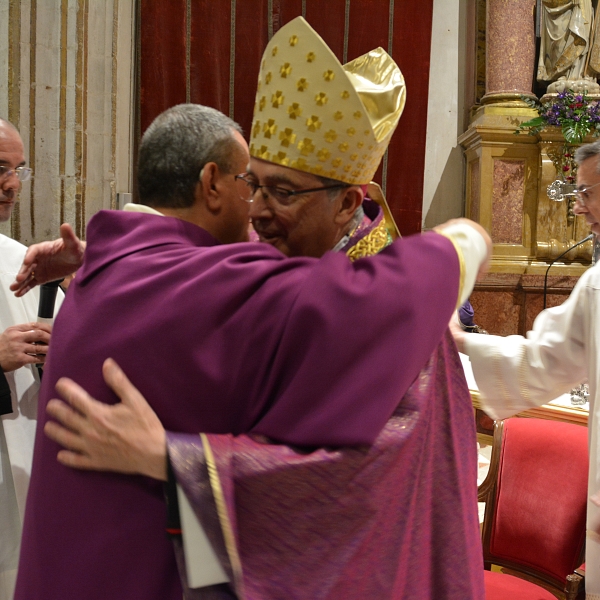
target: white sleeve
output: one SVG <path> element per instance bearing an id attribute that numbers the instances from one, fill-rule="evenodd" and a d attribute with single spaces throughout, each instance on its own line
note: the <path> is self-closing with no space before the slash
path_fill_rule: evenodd
<path id="1" fill-rule="evenodd" d="M 473 289 L 477 275 L 481 266 L 487 258 L 487 245 L 482 235 L 472 227 L 465 223 L 458 223 L 447 226 L 438 233 L 447 237 L 453 242 L 458 255 L 461 267 L 461 283 L 457 307 L 462 305 L 469 297 Z"/>
<path id="2" fill-rule="evenodd" d="M 589 315 L 585 281 L 586 274 L 580 280 L 567 301 L 560 306 L 545 310 L 535 320 L 532 331 L 528 332 L 527 337 L 519 336 L 465 335 L 465 353 L 469 355 L 477 385 L 481 393 L 481 399 L 485 410 L 492 418 L 501 419 L 552 400 L 581 382 L 587 376 L 586 343 Z"/>

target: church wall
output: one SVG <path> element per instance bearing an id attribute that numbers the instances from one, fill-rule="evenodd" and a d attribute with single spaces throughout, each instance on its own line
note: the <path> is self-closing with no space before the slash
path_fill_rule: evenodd
<path id="1" fill-rule="evenodd" d="M 132 167 L 135 143 L 143 129 L 135 103 L 140 101 L 135 65 L 135 13 L 144 14 L 153 5 L 170 16 L 158 19 L 159 26 L 175 25 L 179 34 L 168 39 L 169 45 L 181 45 L 181 58 L 158 69 L 160 79 L 170 80 L 181 71 L 184 93 L 177 101 L 203 101 L 206 93 L 217 94 L 216 86 L 206 86 L 207 69 L 198 70 L 201 56 L 195 50 L 207 35 L 205 11 L 192 10 L 201 5 L 214 12 L 233 5 L 239 16 L 234 24 L 227 17 L 225 29 L 213 28 L 228 52 L 231 45 L 230 34 L 240 41 L 234 64 L 235 83 L 220 90 L 223 110 L 247 124 L 252 109 L 244 108 L 243 97 L 254 84 L 256 76 L 248 66 L 249 42 L 260 57 L 257 38 L 266 39 L 279 26 L 302 11 L 326 35 L 342 59 L 348 59 L 379 44 L 388 48 L 401 65 L 409 86 L 409 98 L 404 118 L 377 177 L 388 190 L 388 198 L 404 233 L 417 232 L 422 223 L 422 184 L 427 180 L 426 210 L 432 209 L 426 227 L 460 211 L 460 181 L 456 182 L 456 172 L 461 169 L 461 156 L 446 146 L 435 148 L 434 159 L 428 156 L 430 175 L 424 177 L 431 12 L 435 3 L 437 26 L 442 28 L 450 10 L 455 24 L 460 20 L 456 8 L 466 0 L 445 0 L 429 0 L 415 16 L 410 5 L 392 1 L 375 4 L 364 0 L 335 0 L 338 27 L 322 25 L 320 3 L 315 0 L 233 2 L 156 2 L 145 0 L 0 0 L 0 115 L 14 123 L 21 132 L 34 177 L 23 185 L 19 202 L 9 223 L 0 224 L 0 231 L 28 244 L 56 236 L 60 222 L 70 222 L 79 235 L 84 235 L 86 223 L 97 210 L 118 206 L 117 193 L 132 192 Z M 262 7 L 264 31 L 255 28 L 255 36 L 248 37 L 242 30 L 250 6 Z M 458 117 L 461 109 L 457 97 L 437 91 L 436 96 L 451 106 L 452 137 L 456 137 Z M 448 73 L 447 64 L 437 62 L 435 76 L 445 83 L 456 78 Z M 157 88 L 141 88 L 142 100 L 157 101 L 161 95 Z M 449 138 L 447 122 L 433 129 L 437 133 Z M 156 35 L 147 40 L 146 48 L 159 47 Z M 436 62 L 448 55 L 446 47 L 435 52 Z M 454 26 L 445 45 L 454 44 L 457 30 Z M 453 48 L 454 64 L 459 62 L 460 52 Z M 428 49 L 423 53 L 423 39 Z M 231 68 L 219 72 L 230 74 Z M 189 27 L 185 20 L 191 14 Z M 142 59 L 145 51 L 142 37 Z"/>
<path id="2" fill-rule="evenodd" d="M 451 218 L 463 216 L 464 206 L 464 161 L 462 149 L 456 139 L 465 129 L 464 117 L 466 101 L 466 80 L 470 54 L 467 49 L 468 40 L 467 31 L 469 23 L 469 0 L 434 0 L 433 11 L 426 148 L 423 191 L 423 229 L 429 229 Z"/>
<path id="3" fill-rule="evenodd" d="M 20 130 L 24 143 L 26 157 L 34 173 L 31 180 L 24 183 L 10 222 L 0 224 L 0 231 L 26 244 L 57 236 L 59 223 L 69 222 L 80 236 L 84 235 L 86 222 L 99 209 L 117 207 L 117 192 L 131 192 L 131 169 L 134 26 L 134 0 L 0 0 L 0 115 L 10 121 Z"/>
<path id="4" fill-rule="evenodd" d="M 384 188 L 392 212 L 403 235 L 418 232 L 422 224 L 423 175 L 425 155 L 433 0 L 423 0 L 416 11 L 414 3 L 391 0 L 328 0 L 327 15 L 323 19 L 323 2 L 319 0 L 179 0 L 167 3 L 162 0 L 140 0 L 141 59 L 140 64 L 140 129 L 141 133 L 156 115 L 170 106 L 187 100 L 213 106 L 238 121 L 247 133 L 252 119 L 258 70 L 263 50 L 273 33 L 294 17 L 303 15 L 324 39 L 341 62 L 347 62 L 378 46 L 387 50 L 401 67 L 407 86 L 407 98 L 404 114 L 375 178 Z"/>
<path id="5" fill-rule="evenodd" d="M 23 185 L 20 202 L 11 221 L 0 225 L 0 231 L 27 244 L 54 236 L 61 221 L 70 222 L 79 234 L 83 234 L 88 220 L 98 210 L 117 206 L 117 192 L 132 192 L 132 160 L 134 109 L 135 0 L 0 0 L 0 114 L 15 124 L 21 132 L 34 177 Z M 465 51 L 465 7 L 471 0 L 433 0 L 433 27 L 423 191 L 422 224 L 426 229 L 462 213 L 464 200 L 463 157 L 455 138 L 463 131 Z M 385 24 L 383 34 L 351 35 L 347 41 L 340 37 L 340 55 L 382 43 L 385 47 L 392 43 L 397 60 L 405 61 L 410 81 L 408 114 L 396 137 L 402 138 L 399 148 L 410 148 L 408 129 L 414 127 L 415 107 L 425 96 L 416 84 L 427 77 L 406 60 L 418 49 L 402 42 L 403 36 L 391 38 L 391 24 Z M 421 185 L 394 183 L 387 194 L 402 220 L 419 214 L 420 206 L 415 200 Z M 342 17 L 345 9 L 351 28 L 357 25 L 362 3 L 345 1 L 340 3 Z M 195 95 L 200 81 L 195 76 L 193 68 L 198 59 L 192 56 L 187 75 L 183 54 L 182 75 L 188 78 L 191 92 Z M 384 8 L 398 24 L 405 21 L 401 8 L 391 3 Z M 197 29 L 189 32 L 195 40 L 202 40 L 201 22 L 191 21 Z M 284 2 L 278 17 L 282 22 L 292 16 Z M 399 202 L 398 194 L 409 195 L 412 203 Z M 312 5 L 309 1 L 297 5 L 310 13 Z M 173 70 L 160 70 L 163 77 Z M 245 72 L 242 63 L 236 71 Z M 389 168 L 389 161 L 384 176 L 384 184 Z"/>

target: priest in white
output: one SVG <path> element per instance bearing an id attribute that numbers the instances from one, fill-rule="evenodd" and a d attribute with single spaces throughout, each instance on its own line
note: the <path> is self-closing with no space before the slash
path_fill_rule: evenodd
<path id="1" fill-rule="evenodd" d="M 587 379 L 590 387 L 589 436 L 589 492 L 586 549 L 586 600 L 600 600 L 600 397 L 600 265 L 595 265 L 581 277 L 567 301 L 560 306 L 545 310 L 537 318 L 527 337 L 518 336 L 466 335 L 455 323 L 452 328 L 459 349 L 469 355 L 477 385 L 480 391 L 485 412 L 495 419 L 503 419 L 519 412 L 548 402 Z M 600 236 L 600 141 L 580 147 L 575 154 L 579 166 L 577 176 L 577 201 L 573 211 L 579 215 L 584 215 L 593 233 Z"/>
<path id="2" fill-rule="evenodd" d="M 36 422 L 39 375 L 36 365 L 44 363 L 51 332 L 49 324 L 36 323 L 39 298 L 39 292 L 17 299 L 8 289 L 19 269 L 27 248 L 21 244 L 0 234 L 0 414 L 0 600 L 12 599 L 17 570 L 23 513 L 31 468 Z M 22 182 L 28 180 L 32 171 L 25 166 L 24 148 L 20 135 L 10 123 L 0 119 L 0 222 L 9 221 Z"/>

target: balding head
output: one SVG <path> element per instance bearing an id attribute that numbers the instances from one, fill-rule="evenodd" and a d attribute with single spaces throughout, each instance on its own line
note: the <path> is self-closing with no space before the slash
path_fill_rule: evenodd
<path id="1" fill-rule="evenodd" d="M 1 133 L 4 129 L 11 130 L 17 133 L 18 135 L 18 131 L 14 125 L 8 121 L 0 117 L 0 131 Z"/>
<path id="2" fill-rule="evenodd" d="M 23 143 L 17 129 L 9 122 L 0 117 L 0 169 L 2 172 L 0 175 L 0 222 L 5 222 L 10 218 L 15 203 L 17 199 L 17 194 L 20 187 L 20 182 L 15 169 L 19 167 L 25 166 L 25 160 Z"/>
<path id="3" fill-rule="evenodd" d="M 182 104 L 170 108 L 159 115 L 148 128 L 142 138 L 139 153 L 138 176 L 138 185 L 141 203 L 158 208 L 189 208 L 194 202 L 194 194 L 200 172 L 206 163 L 215 162 L 226 173 L 231 172 L 237 155 L 240 151 L 239 144 L 234 134 L 241 131 L 239 125 L 215 109 L 197 104 Z"/>

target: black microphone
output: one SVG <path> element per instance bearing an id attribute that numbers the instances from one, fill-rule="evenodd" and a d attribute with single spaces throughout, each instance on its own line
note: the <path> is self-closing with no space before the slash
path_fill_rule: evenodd
<path id="1" fill-rule="evenodd" d="M 40 287 L 40 296 L 38 310 L 38 322 L 52 324 L 54 315 L 54 309 L 58 288 L 63 279 L 58 280 L 43 284 Z"/>
<path id="2" fill-rule="evenodd" d="M 54 309 L 58 288 L 63 279 L 58 280 L 43 284 L 40 287 L 40 293 L 37 322 L 52 325 L 54 320 Z M 37 367 L 40 379 L 41 381 L 43 374 L 43 368 L 38 363 Z"/>
<path id="3" fill-rule="evenodd" d="M 544 281 L 543 305 L 543 309 L 546 310 L 547 290 L 547 282 L 548 272 L 555 262 L 566 254 L 573 249 L 586 242 L 593 238 L 594 234 L 589 234 L 589 235 L 563 252 L 559 256 L 552 260 L 546 271 Z"/>

